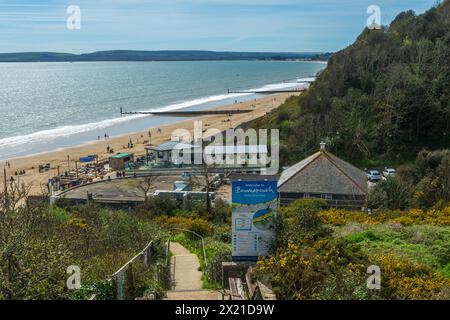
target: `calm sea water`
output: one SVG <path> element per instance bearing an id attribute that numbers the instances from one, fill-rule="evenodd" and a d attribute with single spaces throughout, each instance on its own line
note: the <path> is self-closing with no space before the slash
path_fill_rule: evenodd
<path id="1" fill-rule="evenodd" d="M 120 117 L 119 108 L 130 111 L 152 110 L 203 109 L 232 102 L 253 99 L 258 95 L 238 94 L 227 94 L 227 89 L 287 88 L 300 85 L 302 79 L 312 76 L 325 67 L 325 63 L 315 62 L 206 61 L 208 62 L 95 62 L 73 63 L 22 63 L 0 64 L 0 112 L 2 119 L 0 126 L 0 160 L 68 147 L 96 140 L 98 135 L 108 134 L 114 136 L 142 130 L 180 120 L 176 118 L 156 116 L 143 116 Z"/>

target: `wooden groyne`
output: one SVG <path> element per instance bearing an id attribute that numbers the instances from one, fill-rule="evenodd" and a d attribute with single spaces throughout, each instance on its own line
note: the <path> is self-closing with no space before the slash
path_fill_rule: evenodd
<path id="1" fill-rule="evenodd" d="M 272 94 L 291 93 L 298 93 L 303 92 L 307 89 L 301 88 L 297 88 L 299 89 L 285 90 L 265 90 L 263 91 L 259 90 L 251 91 L 247 90 L 241 91 L 236 91 L 228 90 L 228 94 L 263 94 L 267 95 Z"/>
<path id="2" fill-rule="evenodd" d="M 120 111 L 121 115 L 135 115 L 139 114 L 148 115 L 157 115 L 168 116 L 187 117 L 197 116 L 212 115 L 223 115 L 242 114 L 251 112 L 254 110 L 247 109 L 235 110 L 237 109 L 231 110 L 212 110 L 190 111 L 144 111 L 128 112 L 124 112 L 121 107 Z"/>

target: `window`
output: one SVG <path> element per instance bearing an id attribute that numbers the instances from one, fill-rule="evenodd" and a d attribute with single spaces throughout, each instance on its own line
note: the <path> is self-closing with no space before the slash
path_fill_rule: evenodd
<path id="1" fill-rule="evenodd" d="M 331 200 L 333 199 L 332 194 L 321 194 L 321 199 L 326 200 Z"/>

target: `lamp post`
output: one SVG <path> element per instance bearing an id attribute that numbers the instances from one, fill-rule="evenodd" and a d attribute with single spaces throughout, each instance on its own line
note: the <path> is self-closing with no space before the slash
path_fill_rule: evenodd
<path id="1" fill-rule="evenodd" d="M 336 156 L 338 156 L 338 146 L 337 146 L 339 142 L 340 138 L 340 133 L 338 130 L 336 133 L 336 138 L 337 142 L 336 147 Z"/>

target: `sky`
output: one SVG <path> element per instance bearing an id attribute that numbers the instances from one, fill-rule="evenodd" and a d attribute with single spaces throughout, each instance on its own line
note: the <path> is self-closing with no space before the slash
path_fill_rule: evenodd
<path id="1" fill-rule="evenodd" d="M 377 5 L 381 10 L 381 23 L 386 26 L 402 11 L 411 9 L 421 14 L 435 4 L 437 0 L 0 0 L 0 52 L 32 52 L 41 51 L 83 53 L 105 50 L 197 50 L 287 52 L 332 52 L 342 49 L 352 43 L 365 27 L 368 17 L 367 8 L 371 5 Z M 78 6 L 81 12 L 80 29 L 67 29 L 67 8 L 72 5 Z"/>

